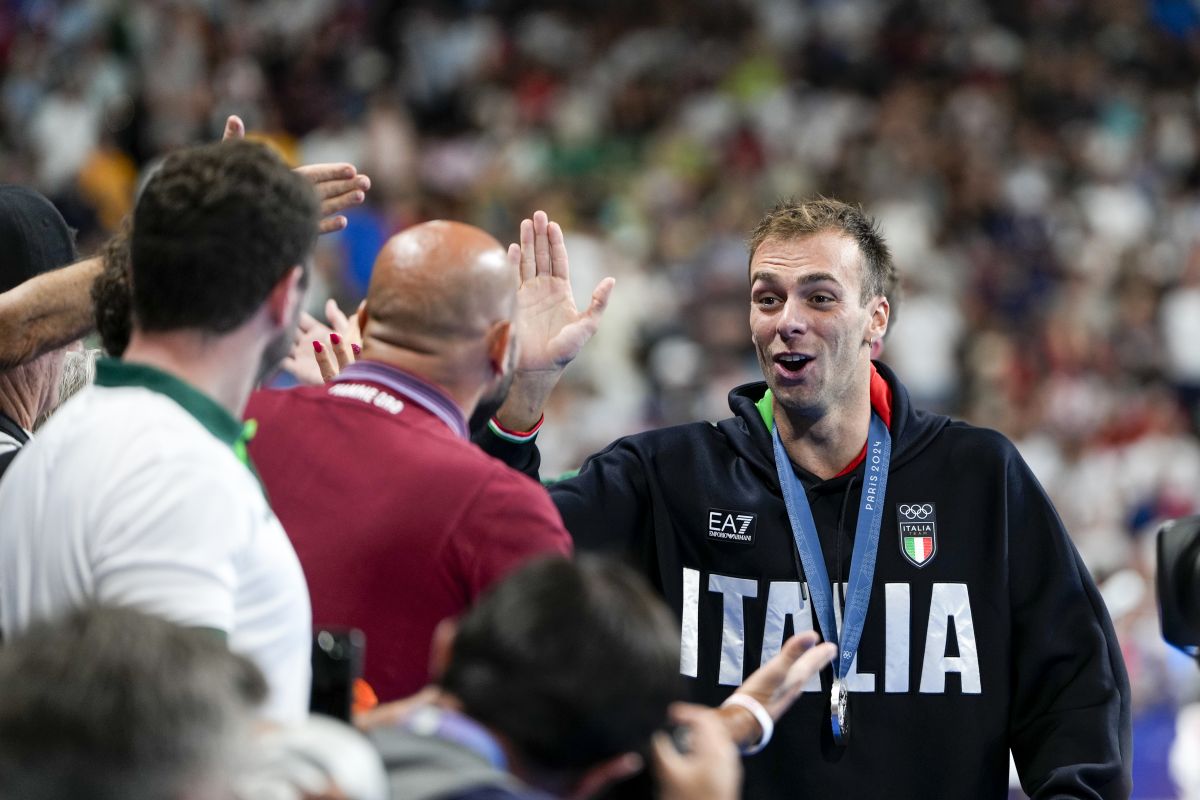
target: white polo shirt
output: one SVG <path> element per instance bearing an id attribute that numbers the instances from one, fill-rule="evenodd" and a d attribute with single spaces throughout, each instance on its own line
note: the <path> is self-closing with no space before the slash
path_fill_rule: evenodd
<path id="1" fill-rule="evenodd" d="M 243 426 L 210 398 L 178 379 L 146 366 L 108 360 L 98 363 L 96 383 L 65 404 L 28 445 L 0 485 L 0 627 L 7 638 L 36 620 L 94 602 L 133 606 L 189 627 L 209 628 L 226 633 L 230 648 L 252 659 L 266 675 L 271 692 L 263 714 L 282 723 L 300 720 L 307 712 L 311 677 L 311 609 L 305 580 L 294 551 L 245 458 Z"/>

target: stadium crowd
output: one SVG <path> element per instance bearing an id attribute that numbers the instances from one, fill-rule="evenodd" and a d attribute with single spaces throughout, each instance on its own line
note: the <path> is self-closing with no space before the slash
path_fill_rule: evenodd
<path id="1" fill-rule="evenodd" d="M 1029 0 L 1023 3 L 850 0 L 843 2 L 450 2 L 118 2 L 8 3 L 0 14 L 0 182 L 31 186 L 49 197 L 77 233 L 78 252 L 92 254 L 121 226 L 150 167 L 181 146 L 218 139 L 229 113 L 296 165 L 349 161 L 372 179 L 364 204 L 345 210 L 346 230 L 319 238 L 308 296 L 317 317 L 330 296 L 350 310 L 366 296 L 376 255 L 391 235 L 432 218 L 464 220 L 510 242 L 531 208 L 546 208 L 567 232 L 580 307 L 603 275 L 618 279 L 602 330 L 555 391 L 539 441 L 544 475 L 572 470 L 616 437 L 666 424 L 723 417 L 728 389 L 760 377 L 746 329 L 746 234 L 777 197 L 816 194 L 859 201 L 879 220 L 903 279 L 881 359 L 903 377 L 915 404 L 1000 430 L 1014 441 L 1051 498 L 1109 605 L 1132 682 L 1135 718 L 1169 739 L 1176 705 L 1198 698 L 1194 665 L 1161 645 L 1154 612 L 1151 533 L 1160 520 L 1200 512 L 1200 112 L 1195 81 L 1200 13 L 1186 0 Z M 1135 753 L 1135 782 L 1148 798 L 1169 795 L 1162 752 Z"/>

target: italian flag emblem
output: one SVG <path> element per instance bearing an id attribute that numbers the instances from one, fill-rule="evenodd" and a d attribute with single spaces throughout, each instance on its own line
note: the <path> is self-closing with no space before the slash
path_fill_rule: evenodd
<path id="1" fill-rule="evenodd" d="M 936 514 L 935 504 L 931 502 L 922 503 L 898 503 L 896 507 L 901 553 L 910 563 L 917 567 L 923 567 L 932 561 L 937 551 Z"/>
<path id="2" fill-rule="evenodd" d="M 934 547 L 933 538 L 930 536 L 906 536 L 904 539 L 904 547 L 905 553 L 910 560 L 919 565 L 923 564 L 932 556 Z"/>

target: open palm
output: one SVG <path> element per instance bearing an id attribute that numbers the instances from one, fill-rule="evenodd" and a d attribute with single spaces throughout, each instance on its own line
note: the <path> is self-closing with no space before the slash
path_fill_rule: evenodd
<path id="1" fill-rule="evenodd" d="M 559 373 L 573 360 L 596 331 L 615 282 L 613 278 L 605 278 L 595 288 L 588 308 L 582 311 L 576 307 L 570 284 L 568 258 L 562 231 L 558 223 L 550 222 L 544 212 L 536 211 L 532 219 L 523 220 L 520 230 L 521 243 L 509 246 L 509 260 L 520 269 L 521 283 L 518 295 L 517 337 L 520 350 L 518 373 Z"/>

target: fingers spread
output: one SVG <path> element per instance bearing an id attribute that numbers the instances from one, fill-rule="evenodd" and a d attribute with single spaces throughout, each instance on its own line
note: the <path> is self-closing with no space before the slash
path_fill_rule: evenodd
<path id="1" fill-rule="evenodd" d="M 785 684 L 790 686 L 794 683 L 803 684 L 811 676 L 833 661 L 838 651 L 836 646 L 830 643 L 824 643 L 815 646 L 803 653 L 789 669 Z"/>
<path id="2" fill-rule="evenodd" d="M 322 163 L 324 164 L 302 165 L 293 170 L 315 184 L 330 181 L 353 179 L 358 173 L 354 165 L 347 163 Z"/>
<path id="3" fill-rule="evenodd" d="M 367 175 L 357 175 L 346 179 L 339 178 L 323 180 L 314 182 L 314 189 L 320 198 L 328 199 L 344 195 L 352 194 L 356 192 L 360 194 L 365 193 L 370 187 L 370 181 Z"/>
<path id="4" fill-rule="evenodd" d="M 321 201 L 320 210 L 321 217 L 327 217 L 348 208 L 362 204 L 365 199 L 365 194 L 358 190 L 326 199 Z"/>
<path id="5" fill-rule="evenodd" d="M 784 653 L 793 661 L 797 659 L 807 650 L 816 644 L 819 640 L 819 634 L 814 631 L 807 631 L 790 637 L 784 644 L 780 651 Z"/>

